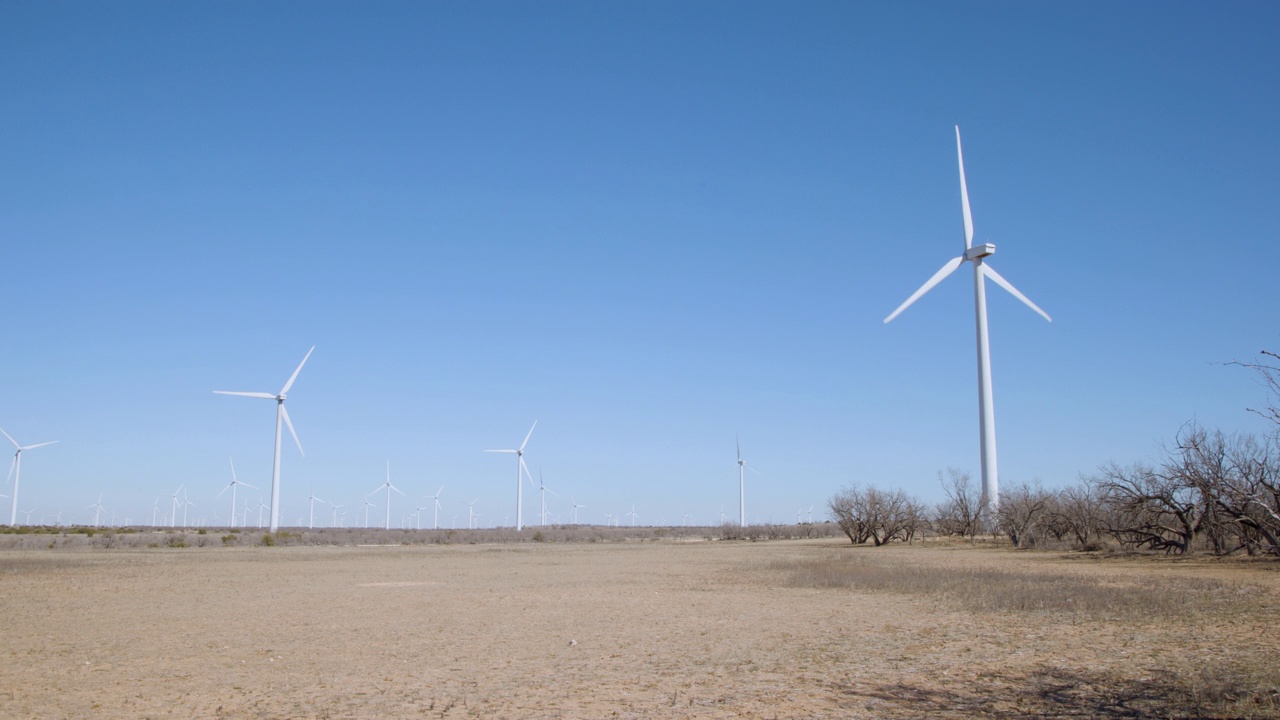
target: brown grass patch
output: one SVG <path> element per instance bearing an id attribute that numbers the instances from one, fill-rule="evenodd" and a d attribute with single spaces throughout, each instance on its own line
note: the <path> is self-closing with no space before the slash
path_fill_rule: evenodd
<path id="1" fill-rule="evenodd" d="M 1077 619 L 1138 621 L 1164 619 L 1206 613 L 1226 615 L 1257 611 L 1267 591 L 1259 586 L 1207 578 L 1168 578 L 1140 576 L 1129 579 L 1058 571 L 1002 569 L 964 564 L 944 565 L 903 564 L 899 558 L 876 558 L 863 554 L 815 558 L 796 563 L 779 561 L 772 568 L 784 573 L 788 586 L 810 588 L 843 588 L 872 593 L 893 593 L 941 598 L 963 610 L 987 613 L 1040 613 L 1071 616 Z"/>

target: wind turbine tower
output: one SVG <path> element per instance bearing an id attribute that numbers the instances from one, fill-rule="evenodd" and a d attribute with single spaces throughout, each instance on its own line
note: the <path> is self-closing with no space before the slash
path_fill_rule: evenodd
<path id="1" fill-rule="evenodd" d="M 740 443 L 735 435 L 735 442 L 737 449 L 737 463 L 739 467 L 740 475 L 740 527 L 747 527 L 745 508 L 745 469 L 750 469 L 753 473 L 760 474 L 755 469 L 750 467 L 741 456 Z"/>
<path id="2" fill-rule="evenodd" d="M 524 449 L 528 442 L 537 423 L 536 419 L 518 449 L 486 450 L 485 452 L 516 454 L 518 459 L 517 468 L 517 494 L 516 531 L 522 530 L 522 484 L 523 476 L 527 474 L 532 484 L 532 478 L 523 460 Z"/>
<path id="3" fill-rule="evenodd" d="M 213 391 L 218 394 L 234 395 L 273 400 L 277 402 L 277 409 L 270 508 L 271 513 L 269 531 L 275 533 L 279 526 L 279 492 L 282 422 L 287 425 L 300 453 L 305 457 L 301 444 L 284 405 L 288 391 L 295 381 L 303 366 L 314 350 L 313 345 L 278 394 L 259 392 Z"/>
<path id="4" fill-rule="evenodd" d="M 51 441 L 25 446 L 21 446 L 6 432 L 0 429 L 1 433 L 13 444 L 16 450 L 10 469 L 10 474 L 13 478 L 14 484 L 11 500 L 11 513 L 9 525 L 16 526 L 16 521 L 18 504 L 20 473 L 20 459 L 23 451 L 54 444 L 59 441 Z"/>
<path id="5" fill-rule="evenodd" d="M 986 260 L 995 252 L 995 245 L 990 243 L 973 245 L 974 230 L 963 161 L 960 133 L 957 125 L 956 134 L 964 233 L 964 254 L 949 261 L 883 321 L 887 324 L 918 299 L 951 274 L 965 262 L 972 262 L 974 271 L 980 426 L 980 453 L 982 480 L 980 504 L 984 513 L 994 514 L 999 507 L 999 495 L 994 412 L 985 287 L 985 279 L 990 279 L 1048 321 L 1052 322 L 1051 317 L 1025 296 L 999 274 Z"/>

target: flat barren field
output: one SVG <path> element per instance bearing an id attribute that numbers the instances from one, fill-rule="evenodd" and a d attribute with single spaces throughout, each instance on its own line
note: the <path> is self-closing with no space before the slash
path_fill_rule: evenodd
<path id="1" fill-rule="evenodd" d="M 0 552 L 0 718 L 551 718 L 1276 717 L 1280 710 L 1280 568 L 1273 562 L 1109 558 L 938 545 L 855 548 L 836 540 L 764 542 L 649 542 L 359 547 L 268 547 L 125 550 L 24 550 Z"/>

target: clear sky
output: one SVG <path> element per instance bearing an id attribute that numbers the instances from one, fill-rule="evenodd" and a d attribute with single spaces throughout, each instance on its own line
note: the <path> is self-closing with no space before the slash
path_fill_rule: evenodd
<path id="1" fill-rule="evenodd" d="M 61 442 L 24 454 L 20 509 L 85 522 L 97 497 L 120 521 L 149 522 L 154 501 L 185 483 L 197 514 L 226 523 L 230 455 L 243 481 L 269 488 L 274 410 L 268 401 L 213 395 L 212 390 L 277 391 L 312 344 L 317 347 L 287 400 L 307 456 L 283 449 L 282 525 L 303 516 L 310 493 L 345 506 L 349 526 L 391 462 L 395 523 L 443 484 L 446 519 L 476 497 L 481 525 L 514 521 L 514 461 L 480 451 L 515 446 L 538 419 L 526 459 L 556 492 L 561 521 L 575 498 L 586 522 L 635 508 L 641 523 L 712 522 L 736 512 L 735 432 L 758 476 L 748 475 L 749 520 L 787 522 L 852 481 L 901 488 L 937 501 L 940 469 L 979 470 L 972 273 L 959 272 L 887 326 L 880 321 L 963 245 L 953 126 L 961 126 L 977 240 L 998 245 L 991 264 L 1055 318 L 1051 325 L 992 285 L 989 304 L 1001 481 L 1063 485 L 1109 461 L 1151 459 L 1187 420 L 1235 431 L 1265 430 L 1245 409 L 1266 399 L 1251 375 L 1222 363 L 1280 347 L 1280 42 L 1280 5 L 1273 2 L 758 3 L 754 2 L 0 3 L 0 227 L 4 324 L 0 425 L 22 443 Z"/>

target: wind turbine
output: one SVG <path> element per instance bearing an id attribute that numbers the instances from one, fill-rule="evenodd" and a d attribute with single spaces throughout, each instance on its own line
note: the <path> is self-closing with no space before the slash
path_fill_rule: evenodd
<path id="1" fill-rule="evenodd" d="M 364 528 L 367 529 L 368 527 L 368 522 L 369 508 L 376 507 L 376 505 L 368 501 L 368 495 L 366 495 L 366 499 L 364 503 Z"/>
<path id="2" fill-rule="evenodd" d="M 572 501 L 573 513 L 573 524 L 578 525 L 578 520 L 577 513 L 578 509 L 586 509 L 588 506 L 576 504 L 576 499 Z"/>
<path id="3" fill-rule="evenodd" d="M 443 490 L 443 486 L 442 486 L 434 496 L 423 496 L 433 500 L 434 506 L 434 512 L 433 529 L 439 530 L 438 521 L 438 514 L 441 507 L 439 498 Z"/>
<path id="4" fill-rule="evenodd" d="M 635 505 L 633 504 L 630 512 L 623 514 L 631 517 L 631 526 L 635 527 L 637 515 L 635 511 Z"/>
<path id="5" fill-rule="evenodd" d="M 473 529 L 473 523 L 474 519 L 477 515 L 474 511 L 474 504 L 478 501 L 478 497 L 469 503 L 462 501 L 458 501 L 461 503 L 468 506 L 468 529 Z"/>
<path id="6" fill-rule="evenodd" d="M 737 463 L 739 467 L 740 475 L 740 527 L 746 527 L 747 523 L 745 509 L 745 476 L 744 469 L 748 469 L 759 476 L 759 472 L 749 466 L 741 456 L 740 442 L 735 434 L 735 442 L 737 449 Z"/>
<path id="7" fill-rule="evenodd" d="M 196 503 L 190 501 L 186 492 L 184 492 L 183 505 L 183 515 L 184 521 L 183 526 L 184 528 L 188 527 L 188 509 L 191 507 L 198 507 Z"/>
<path id="8" fill-rule="evenodd" d="M 516 454 L 518 459 L 517 470 L 517 486 L 516 531 L 522 530 L 522 474 L 528 474 L 532 483 L 532 479 L 523 460 L 523 455 L 524 449 L 528 442 L 537 423 L 536 419 L 524 440 L 518 449 L 513 450 L 509 449 L 503 450 L 486 450 L 485 452 Z"/>
<path id="9" fill-rule="evenodd" d="M 559 497 L 557 493 L 546 488 L 544 483 L 541 469 L 540 468 L 539 482 L 540 484 L 539 489 L 541 505 L 540 520 L 540 524 L 545 527 L 546 523 L 547 511 L 546 507 L 545 498 L 547 492 Z M 532 485 L 532 480 L 530 477 L 530 481 Z"/>
<path id="10" fill-rule="evenodd" d="M 340 504 L 334 504 L 330 503 L 332 508 L 331 528 L 335 528 L 338 527 L 338 510 L 344 506 Z"/>
<path id="11" fill-rule="evenodd" d="M 101 505 L 102 493 L 100 493 L 100 496 L 97 502 L 87 507 L 87 509 L 95 509 L 93 524 L 96 529 L 99 525 L 99 520 L 101 512 L 103 509 Z"/>
<path id="12" fill-rule="evenodd" d="M 51 441 L 25 446 L 20 445 L 6 432 L 0 429 L 1 433 L 13 444 L 16 450 L 9 473 L 14 483 L 11 501 L 11 514 L 9 525 L 16 526 L 16 520 L 18 503 L 20 474 L 20 458 L 23 451 L 54 444 L 59 441 Z"/>
<path id="13" fill-rule="evenodd" d="M 236 504 L 236 490 L 238 485 L 242 485 L 249 488 L 256 489 L 256 487 L 249 484 L 238 481 L 235 473 L 233 460 L 229 456 L 229 461 L 231 469 L 232 479 L 228 486 L 226 486 L 214 497 L 220 497 L 227 489 L 231 489 L 231 507 L 230 518 L 231 527 L 235 528 Z"/>
<path id="14" fill-rule="evenodd" d="M 314 505 L 316 501 L 327 504 L 325 501 L 311 494 L 308 500 L 309 506 L 308 529 L 313 529 L 314 525 Z"/>
<path id="15" fill-rule="evenodd" d="M 980 454 L 982 474 L 982 486 L 980 505 L 989 513 L 995 513 L 998 508 L 999 498 L 995 428 L 985 288 L 985 279 L 989 278 L 1027 306 L 1051 323 L 1051 317 L 1020 292 L 989 265 L 985 259 L 995 253 L 995 245 L 990 243 L 973 245 L 973 223 L 965 176 L 960 133 L 957 125 L 956 134 L 962 208 L 965 250 L 963 254 L 950 260 L 883 321 L 887 324 L 927 292 L 951 274 L 965 262 L 972 262 L 974 271 L 975 303 L 978 367 L 980 431 Z"/>
<path id="16" fill-rule="evenodd" d="M 287 425 L 301 455 L 305 456 L 300 441 L 292 424 L 284 404 L 288 392 L 306 361 L 314 350 L 313 345 L 278 394 L 259 392 L 213 391 L 218 394 L 234 395 L 273 400 L 277 402 L 277 411 L 271 495 L 271 518 L 269 531 L 273 533 L 279 529 L 279 490 L 281 447 L 281 422 Z"/>
<path id="17" fill-rule="evenodd" d="M 154 527 L 158 526 L 156 524 L 157 516 L 159 513 L 158 503 L 161 496 L 158 496 L 153 506 L 153 513 L 152 526 Z"/>
<path id="18" fill-rule="evenodd" d="M 399 493 L 404 497 L 404 493 L 391 484 L 389 472 L 389 461 L 387 461 L 387 479 L 385 483 L 376 488 L 368 495 L 371 495 L 383 489 L 387 490 L 387 504 L 385 525 L 384 529 L 390 529 L 390 520 L 392 491 Z"/>
<path id="19" fill-rule="evenodd" d="M 269 506 L 262 502 L 260 497 L 258 509 L 258 520 L 257 527 L 262 529 L 263 523 L 263 510 L 269 509 Z"/>
<path id="20" fill-rule="evenodd" d="M 170 517 L 170 526 L 171 528 L 175 527 L 177 511 L 180 504 L 178 498 L 178 494 L 183 491 L 184 484 L 177 489 L 176 489 L 172 497 L 173 501 Z"/>

